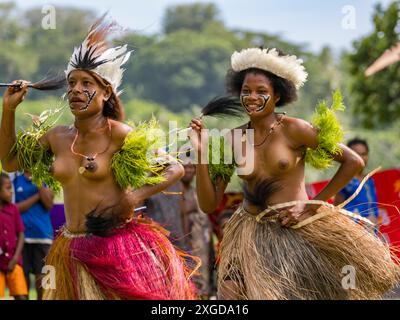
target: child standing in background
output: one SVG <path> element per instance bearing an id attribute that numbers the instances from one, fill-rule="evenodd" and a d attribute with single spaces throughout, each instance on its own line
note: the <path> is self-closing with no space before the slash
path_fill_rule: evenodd
<path id="1" fill-rule="evenodd" d="M 5 173 L 1 173 L 0 176 L 0 298 L 4 298 L 6 285 L 7 285 L 10 291 L 10 295 L 14 297 L 15 300 L 26 300 L 28 295 L 26 283 L 22 266 L 22 256 L 21 256 L 24 240 L 24 227 L 17 207 L 11 203 L 12 197 L 12 184 L 10 178 Z"/>

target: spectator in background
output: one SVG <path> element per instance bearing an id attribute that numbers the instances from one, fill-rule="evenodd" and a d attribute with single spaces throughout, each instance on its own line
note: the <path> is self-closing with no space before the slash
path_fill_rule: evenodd
<path id="1" fill-rule="evenodd" d="M 53 193 L 49 188 L 45 187 L 39 188 L 31 182 L 32 177 L 30 172 L 26 171 L 23 174 L 17 175 L 13 182 L 14 185 L 16 205 L 21 213 L 23 222 L 25 227 L 25 243 L 23 251 L 24 267 L 24 272 L 29 289 L 30 284 L 29 277 L 30 273 L 35 274 L 35 284 L 38 300 L 42 300 L 41 276 L 45 258 L 51 246 L 53 238 L 53 229 L 50 217 L 50 212 L 53 206 Z"/>
<path id="2" fill-rule="evenodd" d="M 182 189 L 180 180 L 178 182 L 172 185 L 160 193 L 154 195 L 146 199 L 143 204 L 146 208 L 146 216 L 157 222 L 166 229 L 169 231 L 169 238 L 173 245 L 184 251 L 188 251 L 189 249 L 187 235 L 185 235 L 183 227 L 183 221 L 181 205 Z"/>
<path id="3" fill-rule="evenodd" d="M 355 212 L 364 217 L 367 218 L 377 225 L 379 214 L 377 203 L 376 188 L 373 179 L 369 178 L 363 186 L 359 194 L 345 206 L 345 209 Z M 351 180 L 335 197 L 335 206 L 343 202 L 347 199 L 355 192 L 366 175 L 362 169 Z M 369 148 L 366 140 L 355 138 L 348 142 L 347 146 L 361 156 L 366 166 L 368 162 Z"/>
<path id="4" fill-rule="evenodd" d="M 207 215 L 200 210 L 197 199 L 196 191 L 192 184 L 194 178 L 196 173 L 196 168 L 194 164 L 189 163 L 184 165 L 185 173 L 181 180 L 182 186 L 182 200 L 181 205 L 183 216 L 183 222 L 184 232 L 188 237 L 189 246 L 192 254 L 199 257 L 202 263 L 200 267 L 198 276 L 194 277 L 194 281 L 199 291 L 200 298 L 206 299 L 210 297 L 211 291 L 210 267 L 211 259 L 210 255 L 211 251 L 211 223 Z"/>
<path id="5" fill-rule="evenodd" d="M 21 257 L 24 241 L 24 227 L 17 207 L 11 203 L 12 197 L 12 184 L 10 178 L 5 173 L 1 173 L 0 176 L 0 298 L 5 297 L 5 290 L 6 284 L 10 291 L 10 295 L 14 297 L 17 300 L 27 300 L 28 293 L 22 266 L 22 255 Z"/>

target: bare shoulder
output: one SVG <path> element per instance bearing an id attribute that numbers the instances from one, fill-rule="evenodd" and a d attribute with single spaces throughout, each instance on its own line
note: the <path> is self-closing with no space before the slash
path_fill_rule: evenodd
<path id="1" fill-rule="evenodd" d="M 317 130 L 313 127 L 311 123 L 302 119 L 291 117 L 285 116 L 282 122 L 283 131 L 290 141 L 292 141 L 296 147 L 305 146 L 312 147 L 312 148 L 317 146 Z"/>
<path id="2" fill-rule="evenodd" d="M 299 118 L 297 118 L 285 116 L 282 121 L 283 125 L 283 127 L 291 133 L 295 134 L 303 130 L 312 130 L 313 126 L 309 122 Z"/>
<path id="3" fill-rule="evenodd" d="M 121 122 L 114 120 L 110 120 L 112 131 L 112 136 L 114 141 L 118 143 L 122 144 L 124 140 L 128 134 L 130 132 L 133 130 L 130 126 Z"/>
<path id="4" fill-rule="evenodd" d="M 50 129 L 40 138 L 40 142 L 45 148 L 50 149 L 52 150 L 56 144 L 61 143 L 63 143 L 64 139 L 68 139 L 68 135 L 71 131 L 71 126 L 67 126 L 63 125 L 65 126 L 57 126 Z"/>

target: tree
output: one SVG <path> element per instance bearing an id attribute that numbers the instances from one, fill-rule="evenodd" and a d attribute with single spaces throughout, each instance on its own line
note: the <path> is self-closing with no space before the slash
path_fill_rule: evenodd
<path id="1" fill-rule="evenodd" d="M 86 35 L 89 27 L 96 17 L 92 11 L 66 7 L 58 7 L 56 13 L 56 28 L 46 30 L 42 28 L 42 20 L 44 16 L 40 8 L 31 9 L 25 12 L 24 17 L 26 26 L 27 40 L 26 46 L 38 53 L 39 57 L 39 64 L 37 72 L 40 78 L 50 72 L 61 72 L 66 69 L 67 64 L 75 46 L 79 45 Z"/>
<path id="2" fill-rule="evenodd" d="M 393 46 L 399 41 L 400 9 L 400 1 L 393 1 L 385 11 L 382 6 L 378 4 L 375 8 L 375 12 L 373 17 L 374 27 L 374 31 L 370 34 L 353 43 L 354 53 L 350 53 L 345 56 L 349 80 L 349 90 L 350 96 L 349 103 L 355 117 L 365 128 L 377 128 L 386 126 L 396 119 L 400 119 L 400 101 L 399 97 L 400 87 L 400 63 L 394 64 L 370 77 L 365 77 L 364 72 L 385 50 Z"/>
<path id="3" fill-rule="evenodd" d="M 168 7 L 164 16 L 162 22 L 164 33 L 168 34 L 169 33 L 177 31 L 181 29 L 188 29 L 199 32 L 203 30 L 204 27 L 211 23 L 223 24 L 219 17 L 219 11 L 215 4 L 209 3 L 202 3 L 201 2 L 188 5 L 177 5 Z"/>
<path id="4" fill-rule="evenodd" d="M 0 50 L 0 71 L 1 77 L 0 81 L 10 81 L 19 78 L 28 78 L 37 70 L 37 54 L 25 46 L 24 39 L 25 30 L 19 22 L 19 12 L 15 4 L 11 2 L 0 4 L 0 43 L 2 50 Z"/>

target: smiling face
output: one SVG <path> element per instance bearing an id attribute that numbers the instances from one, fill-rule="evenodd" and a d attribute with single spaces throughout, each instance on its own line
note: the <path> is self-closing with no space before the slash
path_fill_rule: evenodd
<path id="1" fill-rule="evenodd" d="M 250 117 L 258 116 L 262 116 L 270 113 L 274 110 L 276 102 L 279 101 L 279 96 L 275 94 L 271 83 L 269 79 L 263 74 L 250 72 L 246 74 L 242 86 L 240 94 L 240 98 L 243 106 Z"/>
<path id="2" fill-rule="evenodd" d="M 90 115 L 95 114 L 102 111 L 104 104 L 110 97 L 112 93 L 111 85 L 103 85 L 89 72 L 81 70 L 73 70 L 68 77 L 68 91 L 67 93 L 71 111 L 75 116 Z"/>

